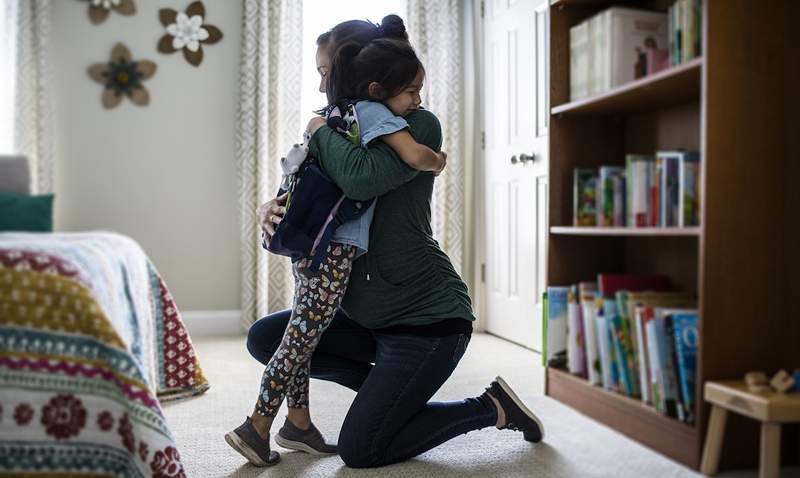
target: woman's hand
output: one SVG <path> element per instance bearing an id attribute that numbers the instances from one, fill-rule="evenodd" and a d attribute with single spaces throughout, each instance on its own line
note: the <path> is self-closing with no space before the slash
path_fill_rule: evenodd
<path id="1" fill-rule="evenodd" d="M 447 162 L 447 153 L 443 151 L 438 152 L 440 153 L 436 153 L 440 156 L 441 160 L 441 164 L 440 168 L 436 171 L 433 172 L 434 176 L 438 176 L 442 173 L 446 166 Z"/>
<path id="2" fill-rule="evenodd" d="M 318 129 L 326 124 L 326 120 L 319 116 L 317 116 L 310 120 L 307 126 L 307 130 L 312 137 Z"/>
<path id="3" fill-rule="evenodd" d="M 271 240 L 277 226 L 281 222 L 286 210 L 285 206 L 288 193 L 285 193 L 263 204 L 258 208 L 257 212 L 262 231 L 265 236 L 267 241 Z"/>

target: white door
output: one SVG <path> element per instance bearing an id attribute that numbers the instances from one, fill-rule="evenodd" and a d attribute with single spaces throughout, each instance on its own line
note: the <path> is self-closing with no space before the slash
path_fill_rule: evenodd
<path id="1" fill-rule="evenodd" d="M 486 0 L 484 13 L 485 51 L 485 157 L 486 291 L 486 327 L 489 332 L 538 351 L 542 351 L 542 296 L 545 280 L 547 224 L 547 135 L 549 119 L 548 84 L 548 0 Z"/>

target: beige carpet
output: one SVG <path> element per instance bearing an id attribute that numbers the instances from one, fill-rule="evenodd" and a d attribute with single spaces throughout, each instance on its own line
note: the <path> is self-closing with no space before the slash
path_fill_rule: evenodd
<path id="1" fill-rule="evenodd" d="M 302 453 L 283 451 L 281 464 L 262 470 L 248 464 L 223 441 L 223 434 L 239 424 L 252 409 L 263 367 L 247 355 L 243 338 L 198 339 L 195 344 L 212 389 L 204 395 L 184 402 L 165 405 L 165 412 L 178 444 L 189 477 L 382 477 L 482 477 L 687 477 L 701 476 L 601 425 L 543 395 L 543 374 L 539 355 L 489 335 L 475 334 L 466 354 L 456 371 L 434 399 L 458 399 L 479 394 L 496 374 L 503 375 L 544 422 L 547 435 L 543 443 L 532 445 L 523 440 L 521 434 L 489 428 L 458 437 L 408 462 L 374 470 L 356 470 L 347 468 L 337 456 L 318 458 Z M 335 384 L 312 380 L 311 395 L 312 415 L 316 424 L 327 437 L 335 438 L 354 393 Z M 720 474 L 726 478 L 758 475 L 753 471 Z M 783 476 L 800 476 L 797 470 L 784 470 Z"/>

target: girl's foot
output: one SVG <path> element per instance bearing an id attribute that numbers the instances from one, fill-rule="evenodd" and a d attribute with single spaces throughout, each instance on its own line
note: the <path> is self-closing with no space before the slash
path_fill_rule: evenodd
<path id="1" fill-rule="evenodd" d="M 270 450 L 269 434 L 264 438 L 261 437 L 253 425 L 251 418 L 247 417 L 244 423 L 231 432 L 229 432 L 225 435 L 225 439 L 228 444 L 247 459 L 253 465 L 262 467 L 271 466 L 279 462 L 280 458 L 279 453 Z"/>
<path id="2" fill-rule="evenodd" d="M 530 411 L 502 378 L 498 376 L 485 391 L 498 407 L 498 429 L 511 429 L 517 431 L 522 431 L 525 440 L 536 443 L 540 441 L 544 438 L 544 428 L 537 416 Z M 501 415 L 505 417 L 501 420 Z"/>
<path id="3" fill-rule="evenodd" d="M 287 418 L 283 426 L 279 431 L 275 439 L 276 443 L 282 447 L 287 449 L 301 451 L 316 455 L 328 455 L 337 453 L 337 447 L 326 443 L 324 438 L 317 428 L 312 423 L 306 431 L 301 429 L 296 426 Z"/>

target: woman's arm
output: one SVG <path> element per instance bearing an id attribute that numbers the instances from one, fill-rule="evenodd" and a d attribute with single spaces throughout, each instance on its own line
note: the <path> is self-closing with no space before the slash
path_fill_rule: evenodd
<path id="1" fill-rule="evenodd" d="M 417 170 L 421 171 L 440 172 L 444 165 L 444 158 L 442 153 L 437 153 L 427 146 L 419 144 L 415 140 L 407 130 L 404 130 L 389 134 L 380 137 L 380 139 L 392 148 L 397 154 L 401 160 L 409 166 Z"/>
<path id="2" fill-rule="evenodd" d="M 339 186 L 348 197 L 357 200 L 365 200 L 379 196 L 413 179 L 420 172 L 405 164 L 388 144 L 381 142 L 372 142 L 367 150 L 353 144 L 327 126 L 323 126 L 314 133 L 309 145 L 310 154 L 318 158 L 323 168 Z M 425 110 L 420 110 L 406 117 L 411 135 L 418 143 L 436 151 L 440 148 L 442 139 L 440 122 L 433 114 Z"/>

